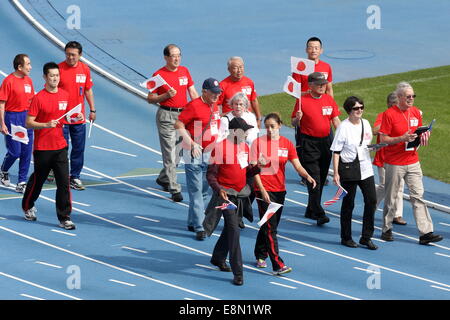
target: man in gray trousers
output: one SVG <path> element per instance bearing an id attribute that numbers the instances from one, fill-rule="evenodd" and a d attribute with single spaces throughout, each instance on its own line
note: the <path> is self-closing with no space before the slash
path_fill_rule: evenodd
<path id="1" fill-rule="evenodd" d="M 180 65 L 181 61 L 181 51 L 175 44 L 169 44 L 164 48 L 163 52 L 166 65 L 155 72 L 153 76 L 160 75 L 166 83 L 148 94 L 147 101 L 152 104 L 159 104 L 159 109 L 156 115 L 156 122 L 158 129 L 163 163 L 163 167 L 156 181 L 165 191 L 169 191 L 172 195 L 171 197 L 173 201 L 178 202 L 182 201 L 181 186 L 177 183 L 176 168 L 176 131 L 174 126 L 179 114 L 188 102 L 187 97 L 188 93 L 191 100 L 197 98 L 198 94 L 194 86 L 194 83 L 188 69 Z"/>

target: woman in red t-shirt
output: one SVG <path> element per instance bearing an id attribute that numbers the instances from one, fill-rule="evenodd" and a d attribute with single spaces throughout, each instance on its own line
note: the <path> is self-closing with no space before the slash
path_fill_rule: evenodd
<path id="1" fill-rule="evenodd" d="M 276 113 L 271 113 L 265 117 L 264 122 L 267 134 L 256 139 L 252 144 L 250 157 L 252 165 L 264 158 L 267 164 L 265 167 L 261 168 L 261 173 L 255 176 L 255 193 L 258 200 L 258 206 L 260 218 L 263 217 L 269 206 L 272 201 L 279 204 L 283 205 L 285 200 L 286 193 L 285 178 L 285 168 L 287 161 L 291 162 L 297 172 L 316 188 L 316 182 L 301 165 L 295 148 L 291 141 L 279 134 L 282 123 L 280 116 Z M 274 273 L 278 275 L 290 272 L 292 268 L 286 266 L 279 255 L 277 237 L 277 229 L 282 213 L 282 206 L 260 228 L 257 238 L 254 251 L 257 262 L 257 267 L 264 268 L 267 266 L 265 259 L 269 256 L 272 263 Z"/>

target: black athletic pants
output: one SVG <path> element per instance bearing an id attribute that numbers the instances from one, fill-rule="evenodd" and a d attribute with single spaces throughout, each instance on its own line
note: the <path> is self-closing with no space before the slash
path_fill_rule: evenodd
<path id="1" fill-rule="evenodd" d="M 42 188 L 51 169 L 53 169 L 57 188 L 56 193 L 56 211 L 59 222 L 70 220 L 71 209 L 72 211 L 69 177 L 68 152 L 68 148 L 58 150 L 36 150 L 33 152 L 34 166 L 34 171 L 30 177 L 22 200 L 22 207 L 25 211 L 33 207 L 41 192 Z"/>

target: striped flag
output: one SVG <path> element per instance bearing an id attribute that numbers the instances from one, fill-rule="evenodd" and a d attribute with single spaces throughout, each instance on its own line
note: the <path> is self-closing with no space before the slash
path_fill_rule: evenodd
<path id="1" fill-rule="evenodd" d="M 228 200 L 228 202 L 224 202 L 222 205 L 214 207 L 217 209 L 225 210 L 228 209 L 233 210 L 237 209 L 237 206 L 235 204 Z"/>
<path id="2" fill-rule="evenodd" d="M 347 194 L 347 192 L 342 186 L 338 185 L 339 188 L 338 189 L 334 197 L 330 200 L 324 202 L 324 206 L 328 206 L 333 204 L 338 201 L 343 199 Z"/>
<path id="3" fill-rule="evenodd" d="M 424 132 L 420 135 L 420 145 L 423 146 L 427 146 L 429 144 L 429 140 L 431 133 L 431 132 L 432 131 L 428 130 Z"/>
<path id="4" fill-rule="evenodd" d="M 269 205 L 269 206 L 264 215 L 258 223 L 257 223 L 260 227 L 265 223 L 277 212 L 279 208 L 283 206 L 284 205 L 272 202 Z M 260 200 L 259 198 L 258 200 Z"/>

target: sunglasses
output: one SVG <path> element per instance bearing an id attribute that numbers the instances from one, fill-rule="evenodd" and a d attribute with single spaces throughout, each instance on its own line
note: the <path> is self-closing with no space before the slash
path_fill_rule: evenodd
<path id="1" fill-rule="evenodd" d="M 360 106 L 358 107 L 354 107 L 351 109 L 355 111 L 360 110 L 364 110 L 364 106 Z"/>
<path id="2" fill-rule="evenodd" d="M 416 97 L 415 93 L 414 95 L 408 95 L 404 96 L 407 98 L 405 99 L 411 99 L 416 98 Z"/>

